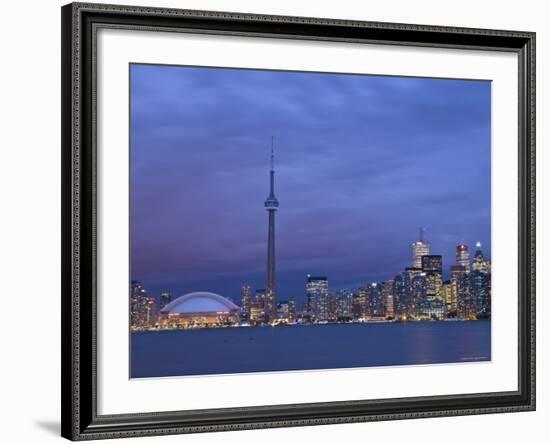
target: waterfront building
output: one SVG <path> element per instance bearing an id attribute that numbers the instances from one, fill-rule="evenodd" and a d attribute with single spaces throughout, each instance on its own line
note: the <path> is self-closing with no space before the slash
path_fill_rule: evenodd
<path id="1" fill-rule="evenodd" d="M 297 313 L 296 308 L 296 301 L 293 297 L 288 300 L 288 319 L 289 323 L 294 323 L 296 320 Z"/>
<path id="2" fill-rule="evenodd" d="M 412 266 L 415 268 L 422 268 L 422 256 L 430 255 L 430 247 L 428 242 L 424 238 L 424 229 L 420 227 L 420 240 L 413 242 L 412 247 Z"/>
<path id="3" fill-rule="evenodd" d="M 325 276 L 315 276 L 307 275 L 306 290 L 307 300 L 309 301 L 308 305 L 313 319 L 318 322 L 324 322 L 328 321 L 329 315 L 329 295 L 328 278 Z"/>
<path id="4" fill-rule="evenodd" d="M 376 318 L 385 317 L 384 305 L 384 301 L 382 295 L 382 286 L 375 282 L 370 284 L 367 288 L 367 296 L 368 300 L 367 311 L 367 316 Z"/>
<path id="5" fill-rule="evenodd" d="M 279 301 L 277 305 L 277 319 L 280 320 L 288 321 L 289 315 L 289 306 L 288 301 Z"/>
<path id="6" fill-rule="evenodd" d="M 488 281 L 488 273 L 482 271 L 476 270 L 471 273 L 473 297 L 475 304 L 477 318 L 487 318 L 490 313 L 489 308 Z"/>
<path id="7" fill-rule="evenodd" d="M 349 291 L 345 290 L 339 290 L 336 295 L 336 320 L 349 320 L 353 318 L 353 293 Z"/>
<path id="8" fill-rule="evenodd" d="M 360 288 L 359 291 L 355 292 L 352 293 L 352 318 L 356 320 L 362 318 L 361 295 Z"/>
<path id="9" fill-rule="evenodd" d="M 197 327 L 207 327 L 238 324 L 240 317 L 240 308 L 228 299 L 218 294 L 207 292 L 194 292 L 183 295 L 177 298 L 164 307 L 160 312 L 161 322 L 170 326 L 186 328 Z"/>
<path id="10" fill-rule="evenodd" d="M 479 271 L 487 273 L 491 272 L 491 265 L 490 260 L 486 260 L 480 247 L 482 247 L 481 242 L 478 241 L 476 244 L 476 250 L 473 261 L 472 266 L 472 271 Z"/>
<path id="11" fill-rule="evenodd" d="M 422 274 L 422 268 L 410 267 L 405 269 L 405 270 L 402 274 L 403 287 L 400 296 L 400 302 L 401 308 L 405 317 L 407 317 L 413 314 L 415 307 L 415 303 L 413 293 L 413 279 L 417 276 Z"/>
<path id="12" fill-rule="evenodd" d="M 461 274 L 466 273 L 465 267 L 458 265 L 452 265 L 450 268 L 451 293 L 451 300 L 456 301 L 457 311 L 458 309 L 458 281 Z"/>
<path id="13" fill-rule="evenodd" d="M 250 316 L 249 320 L 252 325 L 256 325 L 263 324 L 265 321 L 265 307 L 264 303 L 259 303 L 255 301 L 251 303 L 250 312 Z"/>
<path id="14" fill-rule="evenodd" d="M 457 316 L 462 319 L 475 319 L 476 315 L 476 307 L 475 300 L 472 289 L 470 273 L 466 271 L 465 265 L 455 265 L 451 267 L 451 290 L 453 293 L 452 297 L 456 297 L 457 305 Z"/>
<path id="15" fill-rule="evenodd" d="M 265 315 L 267 323 L 271 321 L 276 317 L 277 300 L 275 270 L 275 214 L 279 207 L 279 203 L 274 192 L 274 175 L 275 177 L 274 163 L 273 136 L 272 138 L 271 153 L 270 186 L 270 192 L 268 197 L 263 204 L 268 212 L 268 238 L 267 261 L 267 270 L 265 308 Z"/>
<path id="16" fill-rule="evenodd" d="M 160 299 L 159 308 L 162 310 L 165 306 L 171 302 L 171 293 L 166 291 L 160 294 Z"/>
<path id="17" fill-rule="evenodd" d="M 148 326 L 148 320 L 150 316 L 148 312 L 149 308 L 147 300 L 147 292 L 140 281 L 132 281 L 130 291 L 130 318 L 131 328 L 144 328 Z"/>
<path id="18" fill-rule="evenodd" d="M 249 320 L 252 321 L 252 311 L 254 307 L 255 311 L 254 323 L 265 323 L 266 321 L 265 306 L 266 308 L 266 289 L 257 289 L 255 292 L 255 296 L 253 300 L 250 305 L 250 312 L 251 312 Z M 260 306 L 263 314 L 260 319 Z"/>
<path id="19" fill-rule="evenodd" d="M 442 300 L 442 256 L 438 255 L 427 255 L 422 257 L 422 271 L 426 276 L 426 298 L 430 301 L 437 299 Z"/>
<path id="20" fill-rule="evenodd" d="M 394 316 L 399 319 L 404 313 L 402 300 L 402 296 L 404 289 L 403 278 L 401 274 L 394 277 L 393 282 L 393 298 Z"/>
<path id="21" fill-rule="evenodd" d="M 384 306 L 384 313 L 386 317 L 391 318 L 395 317 L 394 302 L 394 279 L 389 279 L 391 280 L 386 281 L 381 284 L 382 288 L 382 298 Z"/>
<path id="22" fill-rule="evenodd" d="M 456 265 L 460 265 L 465 267 L 466 272 L 470 272 L 470 257 L 468 247 L 466 244 L 459 244 L 456 248 Z"/>
<path id="23" fill-rule="evenodd" d="M 143 323 L 143 327 L 152 327 L 157 321 L 157 305 L 156 298 L 151 296 L 147 296 L 142 299 Z"/>
<path id="24" fill-rule="evenodd" d="M 412 288 L 411 293 L 412 297 L 408 309 L 407 313 L 411 316 L 416 316 L 418 312 L 418 307 L 426 301 L 430 301 L 427 296 L 428 281 L 427 277 L 425 273 L 419 273 L 413 277 L 412 282 Z"/>
<path id="25" fill-rule="evenodd" d="M 416 316 L 418 320 L 441 320 L 445 319 L 446 315 L 446 309 L 445 304 L 442 300 L 438 299 L 432 300 L 425 299 L 419 302 L 416 312 Z"/>
<path id="26" fill-rule="evenodd" d="M 357 301 L 358 313 L 358 318 L 365 319 L 367 318 L 368 314 L 368 287 L 360 287 L 358 293 Z"/>
<path id="27" fill-rule="evenodd" d="M 443 283 L 442 288 L 442 297 L 444 302 L 446 306 L 448 317 L 456 317 L 457 305 L 456 298 L 452 298 L 457 294 L 453 293 L 451 280 L 448 280 Z"/>
<path id="28" fill-rule="evenodd" d="M 337 319 L 337 301 L 335 296 L 333 292 L 329 291 L 328 298 L 328 321 L 331 322 L 335 322 Z"/>
<path id="29" fill-rule="evenodd" d="M 472 266 L 472 286 L 473 296 L 475 300 L 477 315 L 478 318 L 486 318 L 490 317 L 490 262 L 485 259 L 481 247 L 481 242 L 476 242 L 476 250 Z"/>
<path id="30" fill-rule="evenodd" d="M 251 298 L 251 286 L 247 284 L 243 284 L 241 291 L 241 316 L 242 320 L 246 321 L 250 320 L 250 316 Z"/>

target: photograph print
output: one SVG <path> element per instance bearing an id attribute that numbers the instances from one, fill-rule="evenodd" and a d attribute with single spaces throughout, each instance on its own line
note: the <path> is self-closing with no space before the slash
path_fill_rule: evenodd
<path id="1" fill-rule="evenodd" d="M 130 64 L 130 271 L 129 292 L 130 378 L 269 372 L 483 362 L 491 361 L 491 81 L 475 80 L 142 64 Z"/>

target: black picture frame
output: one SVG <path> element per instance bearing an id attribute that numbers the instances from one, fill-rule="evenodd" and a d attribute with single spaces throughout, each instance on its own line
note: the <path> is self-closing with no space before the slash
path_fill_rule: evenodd
<path id="1" fill-rule="evenodd" d="M 526 32 L 294 17 L 78 3 L 72 3 L 62 7 L 62 98 L 62 401 L 62 436 L 72 440 L 109 438 L 356 422 L 535 410 L 535 32 Z M 517 54 L 519 70 L 519 127 L 518 150 L 519 228 L 518 391 L 336 402 L 110 415 L 97 415 L 96 344 L 96 184 L 97 168 L 96 159 L 95 40 L 98 27 L 223 34 L 330 41 L 353 42 L 511 52 Z"/>

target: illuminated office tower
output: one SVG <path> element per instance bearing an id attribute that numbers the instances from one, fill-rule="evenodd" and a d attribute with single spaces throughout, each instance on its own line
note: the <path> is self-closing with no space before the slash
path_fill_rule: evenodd
<path id="1" fill-rule="evenodd" d="M 368 315 L 368 287 L 360 287 L 358 293 L 357 301 L 359 318 L 365 319 Z"/>
<path id="2" fill-rule="evenodd" d="M 272 136 L 271 157 L 270 182 L 270 192 L 268 197 L 263 204 L 268 212 L 268 240 L 267 263 L 267 274 L 265 306 L 265 314 L 267 323 L 276 317 L 277 297 L 276 290 L 275 267 L 275 214 L 280 204 L 274 194 L 274 161 L 273 138 Z"/>
<path id="3" fill-rule="evenodd" d="M 472 266 L 472 271 L 481 271 L 486 273 L 490 273 L 490 261 L 486 260 L 481 249 L 481 243 L 478 241 L 476 244 L 476 250 L 473 261 Z"/>
<path id="4" fill-rule="evenodd" d="M 452 265 L 450 268 L 451 297 L 451 304 L 453 304 L 454 311 L 458 311 L 459 288 L 458 285 L 461 275 L 466 273 L 466 268 L 460 265 Z"/>
<path id="5" fill-rule="evenodd" d="M 403 311 L 402 301 L 404 290 L 403 278 L 402 275 L 397 275 L 393 280 L 393 299 L 394 315 L 397 319 L 403 315 L 404 309 Z"/>
<path id="6" fill-rule="evenodd" d="M 371 283 L 367 288 L 367 295 L 368 299 L 367 312 L 368 316 L 373 317 L 381 317 L 385 315 L 384 310 L 384 302 L 382 296 L 382 290 L 381 286 L 377 283 Z"/>
<path id="7" fill-rule="evenodd" d="M 471 282 L 474 302 L 475 304 L 476 316 L 479 318 L 487 318 L 490 313 L 489 303 L 488 284 L 488 273 L 481 271 L 472 271 L 471 276 Z"/>
<path id="8" fill-rule="evenodd" d="M 338 305 L 336 299 L 336 297 L 332 291 L 328 291 L 328 320 L 331 322 L 335 322 L 338 317 L 337 310 L 338 312 Z"/>
<path id="9" fill-rule="evenodd" d="M 171 293 L 169 292 L 162 292 L 160 295 L 160 303 L 159 305 L 161 310 L 167 305 L 171 302 Z"/>
<path id="10" fill-rule="evenodd" d="M 339 290 L 336 295 L 336 310 L 337 320 L 350 320 L 353 316 L 353 293 L 349 291 L 345 290 Z"/>
<path id="11" fill-rule="evenodd" d="M 288 300 L 288 319 L 289 323 L 294 323 L 296 320 L 296 314 L 297 316 L 296 309 L 296 301 L 293 297 Z"/>
<path id="12" fill-rule="evenodd" d="M 428 301 L 432 301 L 436 299 L 442 300 L 442 256 L 438 255 L 426 255 L 422 257 L 422 271 L 426 276 L 426 297 Z"/>
<path id="13" fill-rule="evenodd" d="M 416 311 L 416 315 L 418 320 L 441 320 L 445 319 L 446 313 L 446 308 L 443 300 L 436 299 L 432 301 L 425 300 L 420 302 L 418 306 Z"/>
<path id="14" fill-rule="evenodd" d="M 422 269 L 414 267 L 408 267 L 402 274 L 403 286 L 403 290 L 400 296 L 400 303 L 403 311 L 403 315 L 413 314 L 415 306 L 413 296 L 413 279 L 417 276 L 422 274 Z"/>
<path id="15" fill-rule="evenodd" d="M 442 288 L 442 297 L 444 302 L 446 306 L 446 310 L 450 317 L 455 317 L 456 315 L 457 307 L 456 303 L 456 299 L 453 299 L 453 295 L 451 279 L 443 283 Z"/>
<path id="16" fill-rule="evenodd" d="M 427 295 L 428 282 L 427 277 L 425 273 L 421 273 L 414 276 L 412 280 L 411 301 L 409 305 L 408 312 L 409 315 L 414 316 L 417 314 L 419 308 L 422 304 L 428 300 Z"/>
<path id="17" fill-rule="evenodd" d="M 413 257 L 412 264 L 414 268 L 422 268 L 422 256 L 429 255 L 430 253 L 430 247 L 428 242 L 424 240 L 424 229 L 420 227 L 420 240 L 413 242 L 412 247 L 412 255 Z"/>
<path id="18" fill-rule="evenodd" d="M 265 309 L 266 303 L 265 304 L 266 296 L 266 289 L 259 289 L 255 291 L 255 295 L 254 299 L 250 302 L 250 310 L 249 321 L 252 325 L 256 325 L 265 323 L 266 319 Z"/>
<path id="19" fill-rule="evenodd" d="M 470 273 L 466 271 L 465 265 L 453 265 L 451 268 L 451 284 L 452 298 L 456 298 L 457 310 L 457 314 L 459 318 L 468 320 L 469 319 L 475 319 L 476 315 L 476 308 L 475 299 L 473 296 Z"/>
<path id="20" fill-rule="evenodd" d="M 140 281 L 131 281 L 130 302 L 130 315 L 131 327 L 133 328 L 144 327 L 146 320 L 146 311 L 145 309 L 146 305 L 144 301 L 147 295 L 147 292 Z"/>
<path id="21" fill-rule="evenodd" d="M 393 297 L 394 289 L 394 283 L 393 279 L 386 281 L 381 284 L 382 288 L 382 297 L 384 308 L 384 312 L 385 316 L 393 318 L 395 316 L 394 309 L 394 295 Z"/>
<path id="22" fill-rule="evenodd" d="M 157 316 L 156 301 L 155 297 L 149 297 L 151 296 L 143 298 L 143 326 L 148 327 L 153 326 L 157 320 Z"/>
<path id="23" fill-rule="evenodd" d="M 362 317 L 361 310 L 361 305 L 360 292 L 358 291 L 352 293 L 352 318 L 356 320 L 361 318 Z"/>
<path id="24" fill-rule="evenodd" d="M 288 301 L 280 301 L 277 305 L 277 319 L 281 320 L 285 320 L 288 321 L 289 315 L 289 306 Z"/>
<path id="25" fill-rule="evenodd" d="M 246 321 L 250 320 L 251 297 L 251 286 L 245 283 L 242 288 L 241 297 L 241 318 Z"/>
<path id="26" fill-rule="evenodd" d="M 256 325 L 261 324 L 265 322 L 265 313 L 264 309 L 265 307 L 263 303 L 261 303 L 261 304 L 256 301 L 255 301 L 251 303 L 250 312 L 250 316 L 249 320 L 252 325 Z"/>
<path id="27" fill-rule="evenodd" d="M 473 296 L 475 300 L 477 316 L 479 318 L 488 318 L 490 314 L 490 262 L 485 260 L 481 247 L 481 243 L 477 242 L 472 268 L 472 275 L 471 277 Z"/>
<path id="28" fill-rule="evenodd" d="M 313 317 L 317 321 L 324 322 L 328 320 L 329 314 L 329 295 L 328 280 L 326 276 L 315 276 L 307 275 L 306 292 L 309 308 Z"/>
<path id="29" fill-rule="evenodd" d="M 456 247 L 456 265 L 460 265 L 465 267 L 466 272 L 470 272 L 470 257 L 468 249 L 468 246 L 465 244 L 461 244 Z"/>

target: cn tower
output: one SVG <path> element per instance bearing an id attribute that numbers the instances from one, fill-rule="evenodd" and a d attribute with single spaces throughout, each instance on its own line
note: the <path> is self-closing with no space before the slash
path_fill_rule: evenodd
<path id="1" fill-rule="evenodd" d="M 264 203 L 265 208 L 268 212 L 268 238 L 267 261 L 267 277 L 265 303 L 265 311 L 266 321 L 269 322 L 276 318 L 277 301 L 276 294 L 275 265 L 275 213 L 278 209 L 279 203 L 274 193 L 274 177 L 275 173 L 274 168 L 274 142 L 272 136 L 271 147 L 271 158 L 270 181 L 270 193 Z"/>

